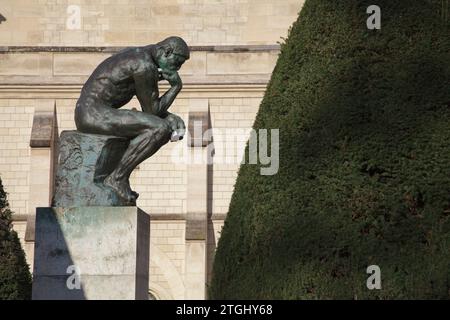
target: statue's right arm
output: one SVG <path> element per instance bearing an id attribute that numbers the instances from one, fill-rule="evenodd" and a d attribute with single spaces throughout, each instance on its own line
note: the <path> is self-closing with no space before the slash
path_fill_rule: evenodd
<path id="1" fill-rule="evenodd" d="M 159 98 L 159 93 L 157 81 L 151 78 L 151 76 L 146 73 L 139 73 L 134 75 L 135 87 L 136 91 L 136 95 L 139 101 L 144 112 L 148 112 L 161 117 L 167 116 L 167 112 L 169 108 L 182 88 L 181 80 L 177 73 L 178 82 L 172 85 L 167 92 L 165 92 L 163 96 Z"/>
<path id="2" fill-rule="evenodd" d="M 160 108 L 159 89 L 158 91 L 157 83 L 151 79 L 147 73 L 139 73 L 134 75 L 135 88 L 136 92 L 136 96 L 142 108 L 142 112 L 150 113 L 156 115 L 158 115 Z"/>

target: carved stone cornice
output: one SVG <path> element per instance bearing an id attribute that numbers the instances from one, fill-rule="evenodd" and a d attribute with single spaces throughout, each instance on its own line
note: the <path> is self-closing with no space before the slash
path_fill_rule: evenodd
<path id="1" fill-rule="evenodd" d="M 115 53 L 130 46 L 0 46 L 0 53 L 25 53 L 46 52 L 69 53 Z M 218 52 L 231 53 L 254 52 L 280 51 L 280 45 L 276 44 L 274 45 L 227 45 L 205 46 L 190 46 L 190 50 L 194 52 Z"/>

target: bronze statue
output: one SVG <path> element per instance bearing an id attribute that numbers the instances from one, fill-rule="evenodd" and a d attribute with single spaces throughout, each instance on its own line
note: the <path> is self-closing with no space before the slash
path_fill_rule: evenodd
<path id="1" fill-rule="evenodd" d="M 142 162 L 151 156 L 170 140 L 172 134 L 173 140 L 183 137 L 185 130 L 185 124 L 179 116 L 167 111 L 182 88 L 182 83 L 178 71 L 183 64 L 190 56 L 189 49 L 184 40 L 178 37 L 170 37 L 154 45 L 129 48 L 121 51 L 105 60 L 96 68 L 83 87 L 75 111 L 75 121 L 77 129 L 82 133 L 114 136 L 130 139 L 130 143 L 118 164 L 110 174 L 103 180 L 103 184 L 111 188 L 128 203 L 134 203 L 139 195 L 130 189 L 129 179 L 131 172 Z M 119 109 L 131 100 L 136 95 L 143 112 Z M 158 82 L 164 79 L 168 81 L 171 87 L 163 96 L 159 97 Z"/>

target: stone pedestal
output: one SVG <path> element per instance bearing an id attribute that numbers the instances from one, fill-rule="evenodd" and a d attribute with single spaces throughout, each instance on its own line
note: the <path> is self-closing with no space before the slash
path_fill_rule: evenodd
<path id="1" fill-rule="evenodd" d="M 76 208 L 37 208 L 36 218 L 33 287 L 32 299 L 148 299 L 149 274 L 150 220 L 149 215 L 136 207 L 78 207 Z"/>

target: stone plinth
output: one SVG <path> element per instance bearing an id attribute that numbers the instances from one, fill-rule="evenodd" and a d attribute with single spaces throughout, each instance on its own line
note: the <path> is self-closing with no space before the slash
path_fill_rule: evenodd
<path id="1" fill-rule="evenodd" d="M 113 189 L 104 185 L 103 181 L 117 166 L 129 144 L 129 140 L 125 138 L 110 136 L 90 134 L 84 134 L 77 131 L 62 131 L 60 138 L 60 145 L 59 162 L 55 182 L 55 192 L 52 203 L 52 207 L 70 207 L 93 206 L 133 206 L 137 203 L 127 203 L 125 199 L 121 198 Z"/>
<path id="2" fill-rule="evenodd" d="M 147 299 L 149 282 L 150 220 L 149 215 L 136 207 L 81 207 L 77 208 L 37 208 L 35 242 L 33 284 L 33 299 Z"/>

